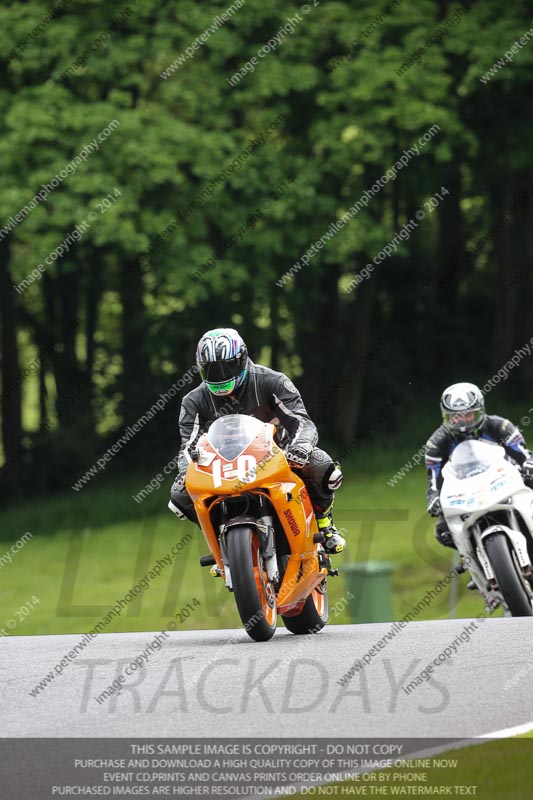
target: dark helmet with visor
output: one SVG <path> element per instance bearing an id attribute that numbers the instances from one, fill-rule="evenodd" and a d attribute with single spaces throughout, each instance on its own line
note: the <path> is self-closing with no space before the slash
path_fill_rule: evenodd
<path id="1" fill-rule="evenodd" d="M 247 348 L 241 336 L 234 328 L 218 328 L 206 332 L 201 338 L 197 347 L 196 360 L 200 376 L 214 395 L 227 395 L 232 393 L 244 383 L 248 373 L 248 353 Z"/>

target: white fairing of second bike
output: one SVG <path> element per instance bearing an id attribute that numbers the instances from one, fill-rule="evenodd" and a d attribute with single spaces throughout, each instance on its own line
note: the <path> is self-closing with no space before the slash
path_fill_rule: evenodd
<path id="1" fill-rule="evenodd" d="M 469 446 L 491 465 L 482 472 L 460 479 L 454 471 L 454 457 L 467 442 L 460 444 L 442 471 L 443 481 L 440 495 L 441 507 L 449 529 L 459 552 L 464 559 L 478 588 L 488 601 L 497 599 L 505 606 L 503 598 L 499 592 L 486 593 L 487 580 L 494 579 L 494 574 L 484 544 L 486 537 L 499 531 L 506 535 L 516 555 L 517 560 L 521 567 L 528 567 L 530 563 L 526 538 L 520 529 L 516 515 L 520 516 L 533 539 L 533 491 L 525 486 L 518 468 L 505 459 L 505 452 L 502 447 L 477 441 L 468 442 Z M 481 532 L 476 524 L 483 516 L 496 511 L 506 511 L 508 523 L 492 525 Z"/>

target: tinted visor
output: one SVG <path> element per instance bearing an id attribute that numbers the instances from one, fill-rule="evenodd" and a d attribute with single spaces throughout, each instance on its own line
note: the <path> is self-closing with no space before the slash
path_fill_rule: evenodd
<path id="1" fill-rule="evenodd" d="M 234 358 L 213 362 L 201 363 L 198 365 L 201 379 L 209 383 L 222 383 L 238 377 L 246 365 L 246 354 L 241 354 Z"/>
<path id="2" fill-rule="evenodd" d="M 452 430 L 463 431 L 469 431 L 479 426 L 483 418 L 483 409 L 472 409 L 465 411 L 445 411 L 443 415 L 444 422 L 447 427 Z"/>

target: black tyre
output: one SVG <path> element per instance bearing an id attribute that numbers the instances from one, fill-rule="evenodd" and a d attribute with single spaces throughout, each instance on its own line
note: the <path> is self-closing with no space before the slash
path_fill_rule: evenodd
<path id="1" fill-rule="evenodd" d="M 495 533 L 484 540 L 485 548 L 502 594 L 513 617 L 524 616 L 533 616 L 533 610 L 530 598 L 519 575 L 506 535 L 502 533 Z"/>
<path id="2" fill-rule="evenodd" d="M 318 633 L 327 623 L 329 615 L 329 609 L 326 578 L 317 589 L 313 590 L 307 599 L 300 614 L 293 616 L 281 615 L 286 628 L 291 632 L 298 635 Z"/>
<path id="3" fill-rule="evenodd" d="M 237 608 L 245 630 L 254 641 L 268 641 L 275 633 L 277 622 L 277 610 L 274 586 L 269 582 L 263 562 L 258 535 L 254 529 L 244 526 L 236 526 L 227 533 L 227 551 Z"/>

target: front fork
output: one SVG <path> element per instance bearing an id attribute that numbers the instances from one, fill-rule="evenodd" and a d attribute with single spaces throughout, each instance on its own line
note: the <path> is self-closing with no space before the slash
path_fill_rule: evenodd
<path id="1" fill-rule="evenodd" d="M 269 581 L 276 584 L 279 583 L 279 571 L 275 546 L 275 541 L 273 520 L 271 515 L 265 515 L 256 522 L 255 527 L 258 533 L 265 567 Z"/>
<path id="2" fill-rule="evenodd" d="M 265 514 L 260 518 L 232 520 L 219 526 L 219 537 L 222 559 L 224 566 L 225 585 L 231 592 L 233 588 L 232 578 L 227 553 L 226 538 L 232 527 L 239 525 L 248 525 L 256 531 L 259 539 L 260 549 L 268 581 L 279 585 L 280 576 L 276 552 L 273 520 L 271 515 Z"/>

